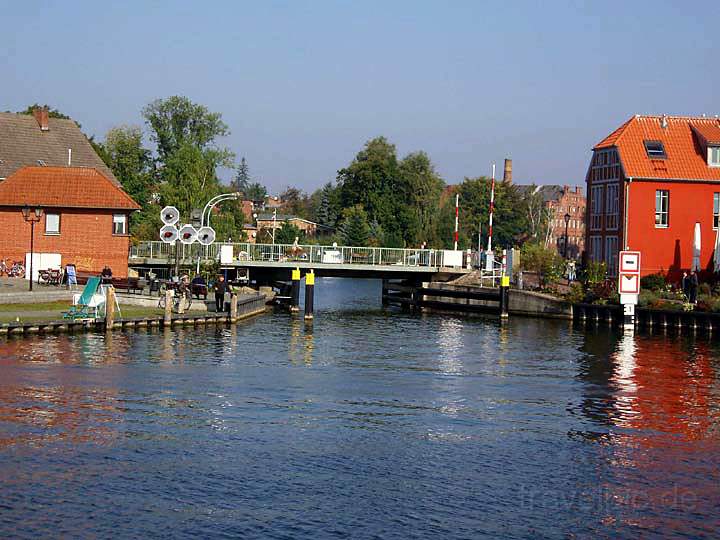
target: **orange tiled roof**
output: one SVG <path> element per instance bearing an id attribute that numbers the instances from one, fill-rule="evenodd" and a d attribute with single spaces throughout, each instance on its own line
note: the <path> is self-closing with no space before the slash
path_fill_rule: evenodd
<path id="1" fill-rule="evenodd" d="M 704 147 L 705 141 L 700 141 L 696 133 L 702 135 L 708 143 L 714 143 L 720 136 L 720 121 L 716 118 L 694 117 L 666 117 L 667 127 L 662 127 L 663 116 L 645 116 L 635 115 L 595 146 L 594 150 L 613 147 L 617 148 L 626 176 L 636 178 L 706 180 L 720 180 L 720 167 L 709 167 Z M 665 159 L 649 158 L 643 141 L 662 141 L 666 155 Z"/>
<path id="2" fill-rule="evenodd" d="M 22 206 L 26 204 L 45 207 L 90 208 L 136 210 L 141 208 L 132 198 L 113 182 L 94 168 L 70 167 L 23 167 L 0 183 L 0 206 Z"/>

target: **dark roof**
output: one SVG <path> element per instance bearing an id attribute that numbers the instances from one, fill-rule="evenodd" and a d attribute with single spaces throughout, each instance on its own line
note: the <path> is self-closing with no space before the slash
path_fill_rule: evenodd
<path id="1" fill-rule="evenodd" d="M 87 138 L 73 120 L 65 119 L 49 118 L 48 122 L 49 130 L 43 132 L 33 115 L 0 112 L 0 178 L 6 178 L 22 167 L 43 165 L 64 167 L 68 165 L 68 149 L 72 150 L 71 165 L 75 167 L 88 167 L 96 169 L 114 183 L 119 185 L 118 181 L 110 170 L 96 153 Z"/>
<path id="2" fill-rule="evenodd" d="M 539 193 L 543 199 L 544 202 L 555 201 L 559 200 L 562 195 L 564 190 L 564 186 L 558 185 L 521 185 L 515 184 L 519 192 L 523 195 L 527 196 L 535 192 Z"/>
<path id="3" fill-rule="evenodd" d="M 94 168 L 66 167 L 48 167 L 37 166 L 21 168 L 0 183 L 0 206 L 22 206 L 26 205 L 56 208 L 84 208 L 126 210 L 137 210 L 141 207 L 122 189 Z"/>

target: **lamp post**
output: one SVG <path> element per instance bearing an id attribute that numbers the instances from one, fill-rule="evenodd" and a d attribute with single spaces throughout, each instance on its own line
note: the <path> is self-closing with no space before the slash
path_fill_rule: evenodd
<path id="1" fill-rule="evenodd" d="M 564 258 L 566 258 L 567 260 L 568 248 L 568 227 L 569 221 L 571 217 L 569 213 L 564 214 L 565 225 L 565 229 L 564 250 Z"/>
<path id="2" fill-rule="evenodd" d="M 39 207 L 32 209 L 27 204 L 22 208 L 22 212 L 25 222 L 29 222 L 31 226 L 30 253 L 29 273 L 29 291 L 33 291 L 33 270 L 34 248 L 34 227 L 35 223 L 39 222 L 43 214 L 43 209 Z"/>

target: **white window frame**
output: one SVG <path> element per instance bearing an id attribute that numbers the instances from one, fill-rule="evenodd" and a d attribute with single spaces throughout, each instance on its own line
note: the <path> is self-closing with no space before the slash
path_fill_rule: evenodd
<path id="1" fill-rule="evenodd" d="M 593 185 L 591 188 L 591 200 L 590 223 L 590 230 L 600 230 L 602 227 L 602 215 L 604 191 L 604 185 Z"/>
<path id="2" fill-rule="evenodd" d="M 54 236 L 60 235 L 61 227 L 61 216 L 59 212 L 45 212 L 45 235 L 49 235 Z M 50 216 L 55 216 L 57 219 L 57 228 L 53 230 L 49 229 Z"/>
<path id="3" fill-rule="evenodd" d="M 607 270 L 610 275 L 617 273 L 618 253 L 618 236 L 605 236 L 605 255 L 604 259 L 606 263 Z"/>
<path id="4" fill-rule="evenodd" d="M 711 167 L 720 167 L 720 146 L 708 146 L 708 165 Z"/>
<path id="5" fill-rule="evenodd" d="M 717 230 L 720 223 L 720 192 L 715 192 L 713 195 L 713 230 Z"/>
<path id="6" fill-rule="evenodd" d="M 127 218 L 127 214 L 118 213 L 112 214 L 112 235 L 127 235 L 128 233 Z M 116 231 L 116 225 L 122 224 L 122 232 Z M 121 218 L 121 220 L 116 221 L 117 218 Z"/>
<path id="7" fill-rule="evenodd" d="M 669 228 L 669 190 L 665 189 L 658 189 L 655 193 L 655 228 Z M 665 198 L 665 204 L 663 210 L 662 199 Z M 665 217 L 664 221 L 661 217 Z M 658 204 L 660 201 L 660 207 Z"/>

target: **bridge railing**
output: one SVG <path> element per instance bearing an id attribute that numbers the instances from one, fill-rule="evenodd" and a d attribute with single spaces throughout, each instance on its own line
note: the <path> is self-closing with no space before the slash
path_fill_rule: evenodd
<path id="1" fill-rule="evenodd" d="M 233 261 L 302 262 L 320 264 L 359 264 L 377 266 L 412 266 L 443 267 L 443 250 L 366 247 L 306 245 L 231 243 L 217 243 L 209 246 L 178 244 L 179 256 L 181 261 L 212 260 L 220 260 L 220 245 L 233 245 Z M 174 246 L 158 241 L 139 242 L 131 248 L 130 259 L 144 258 L 149 259 L 174 260 L 175 255 Z"/>

